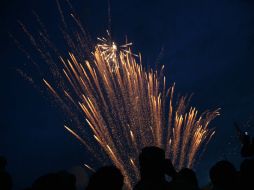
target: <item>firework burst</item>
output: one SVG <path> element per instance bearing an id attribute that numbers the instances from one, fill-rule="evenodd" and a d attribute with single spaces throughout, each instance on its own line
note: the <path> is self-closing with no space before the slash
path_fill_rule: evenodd
<path id="1" fill-rule="evenodd" d="M 68 100 L 81 110 L 84 117 L 89 127 L 85 129 L 85 134 L 92 133 L 92 137 L 83 134 L 83 138 L 66 126 L 64 127 L 84 144 L 96 153 L 96 148 L 91 141 L 96 141 L 103 149 L 112 161 L 123 173 L 126 179 L 126 183 L 129 189 L 138 178 L 137 157 L 143 147 L 155 145 L 166 150 L 166 155 L 171 158 L 177 169 L 184 167 L 192 167 L 198 152 L 201 147 L 208 143 L 210 139 L 213 135 L 214 131 L 207 128 L 209 123 L 219 114 L 218 110 L 198 116 L 198 112 L 194 107 L 186 111 L 186 105 L 189 100 L 185 97 L 181 97 L 175 106 L 173 105 L 174 85 L 166 91 L 166 82 L 159 80 L 158 72 L 151 70 L 147 72 L 141 66 L 141 58 L 138 64 L 136 58 L 132 55 L 131 51 L 118 51 L 112 47 L 106 50 L 97 45 L 93 54 L 95 59 L 91 63 L 87 61 L 83 64 L 78 62 L 73 53 L 69 53 L 69 59 L 60 58 L 63 66 L 62 72 L 66 80 L 71 86 L 73 90 L 58 92 L 44 79 L 44 83 L 56 98 L 62 101 Z M 166 111 L 166 104 L 168 98 L 169 100 L 169 112 Z M 112 46 L 116 44 L 112 42 Z M 165 118 L 167 114 L 169 118 Z"/>
<path id="2" fill-rule="evenodd" d="M 186 97 L 174 98 L 174 94 L 175 84 L 168 89 L 166 89 L 166 77 L 161 75 L 162 71 L 146 70 L 142 67 L 142 63 L 141 56 L 134 55 L 131 51 L 131 42 L 118 47 L 116 43 L 112 40 L 108 32 L 108 38 L 98 38 L 98 42 L 91 51 L 86 44 L 88 42 L 87 34 L 78 18 L 73 15 L 71 15 L 78 28 L 74 36 L 63 29 L 63 35 L 70 50 L 67 58 L 65 58 L 58 53 L 50 41 L 45 29 L 41 30 L 39 44 L 35 39 L 22 24 L 22 28 L 32 41 L 32 43 L 49 65 L 51 76 L 51 80 L 43 79 L 45 85 L 54 96 L 58 104 L 69 116 L 70 124 L 74 122 L 75 126 L 68 127 L 66 123 L 65 128 L 81 142 L 85 145 L 86 149 L 99 160 L 104 161 L 105 155 L 120 169 L 125 177 L 125 182 L 129 190 L 136 183 L 139 177 L 137 158 L 142 148 L 146 146 L 157 146 L 165 149 L 167 157 L 170 158 L 177 169 L 184 167 L 192 167 L 201 152 L 206 146 L 216 131 L 208 128 L 209 123 L 219 114 L 218 110 L 199 114 L 196 108 L 188 108 L 189 98 Z M 53 57 L 58 57 L 60 61 L 53 61 Z M 62 16 L 62 21 L 67 28 L 64 18 Z M 48 47 L 54 50 L 50 54 Z M 60 13 L 62 13 L 60 6 L 58 4 Z M 84 57 L 89 58 L 86 61 Z M 76 116 L 81 114 L 81 117 Z"/>

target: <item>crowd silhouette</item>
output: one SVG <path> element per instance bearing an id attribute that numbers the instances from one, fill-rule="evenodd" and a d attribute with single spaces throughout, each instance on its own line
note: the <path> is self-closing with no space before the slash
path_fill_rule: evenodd
<path id="1" fill-rule="evenodd" d="M 237 171 L 233 164 L 226 160 L 222 160 L 214 164 L 209 171 L 210 181 L 210 185 L 200 189 L 195 171 L 188 168 L 183 168 L 179 171 L 176 171 L 170 160 L 165 158 L 165 151 L 160 148 L 152 146 L 143 148 L 139 156 L 140 179 L 134 187 L 134 190 L 212 190 L 250 190 L 254 189 L 254 139 L 247 134 L 240 134 L 239 136 L 242 144 L 241 155 L 244 159 L 244 160 L 241 164 L 239 172 Z M 96 171 L 90 178 L 87 186 L 83 190 L 122 190 L 124 187 L 124 177 L 119 169 L 114 166 L 104 166 Z M 25 190 L 77 190 L 76 185 L 76 180 L 75 175 L 71 174 L 66 171 L 60 171 L 55 173 L 50 173 L 40 177 L 34 181 L 31 186 Z M 10 174 L 6 170 L 7 161 L 4 157 L 0 157 L 0 190 L 12 190 L 12 179 Z"/>

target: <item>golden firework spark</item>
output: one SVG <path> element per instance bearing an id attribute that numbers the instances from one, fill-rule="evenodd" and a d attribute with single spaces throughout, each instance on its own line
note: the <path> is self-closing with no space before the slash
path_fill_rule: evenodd
<path id="1" fill-rule="evenodd" d="M 44 27 L 39 36 L 43 39 L 38 41 L 46 43 L 41 46 L 22 24 L 23 29 L 28 36 L 34 46 L 50 66 L 51 80 L 43 79 L 44 84 L 55 97 L 60 106 L 69 115 L 69 119 L 77 125 L 70 128 L 65 125 L 65 128 L 80 141 L 84 144 L 87 149 L 100 161 L 105 153 L 111 161 L 120 169 L 125 177 L 125 182 L 129 190 L 136 183 L 139 177 L 137 158 L 142 148 L 149 146 L 157 146 L 165 149 L 167 157 L 170 158 L 177 169 L 184 167 L 192 167 L 198 157 L 200 151 L 205 149 L 212 136 L 214 135 L 214 130 L 208 128 L 209 123 L 219 114 L 219 110 L 198 114 L 197 108 L 192 108 L 188 109 L 187 105 L 190 100 L 186 97 L 181 97 L 175 100 L 174 95 L 175 84 L 168 89 L 166 87 L 166 78 L 161 76 L 160 72 L 152 70 L 145 70 L 142 66 L 141 55 L 137 56 L 131 52 L 131 42 L 118 47 L 108 34 L 109 38 L 98 38 L 99 41 L 92 52 L 88 54 L 84 52 L 89 52 L 87 35 L 79 20 L 73 14 L 71 15 L 78 27 L 77 35 L 73 36 L 66 31 L 63 34 L 70 51 L 67 59 L 59 55 L 45 33 Z M 57 55 L 60 62 L 55 61 L 51 58 Z M 63 16 L 62 19 L 66 30 L 67 26 Z M 49 48 L 54 49 L 53 54 L 49 52 Z M 86 121 L 87 125 L 82 125 L 83 121 Z M 62 11 L 58 3 L 60 14 Z M 86 55 L 90 61 L 85 60 Z M 98 146 L 104 151 L 99 151 Z M 81 113 L 82 117 L 76 117 Z"/>
<path id="2" fill-rule="evenodd" d="M 68 95 L 63 92 L 58 92 L 45 80 L 43 80 L 53 95 L 60 94 L 67 96 L 70 101 L 79 107 L 93 135 L 95 140 L 103 149 L 112 161 L 123 173 L 125 177 L 127 186 L 130 188 L 138 179 L 137 164 L 137 157 L 143 147 L 154 145 L 165 149 L 168 157 L 172 159 L 173 163 L 177 169 L 184 167 L 192 167 L 198 152 L 210 139 L 214 131 L 207 128 L 208 124 L 220 113 L 217 110 L 198 116 L 198 112 L 195 108 L 191 108 L 186 112 L 187 97 L 180 98 L 178 104 L 173 105 L 174 85 L 166 92 L 165 80 L 159 81 L 158 71 L 145 71 L 137 60 L 130 51 L 121 52 L 112 47 L 107 50 L 101 49 L 101 46 L 97 45 L 93 53 L 95 61 L 91 62 L 79 63 L 73 53 L 69 53 L 69 59 L 61 59 L 64 68 L 63 73 L 66 79 L 73 89 L 69 91 Z M 95 148 L 90 141 L 82 138 L 74 132 L 65 126 L 67 130 L 71 133 L 84 144 L 89 144 L 91 148 Z M 166 103 L 169 99 L 169 111 L 164 111 L 167 110 Z M 117 66 L 110 65 L 108 62 L 114 62 Z"/>

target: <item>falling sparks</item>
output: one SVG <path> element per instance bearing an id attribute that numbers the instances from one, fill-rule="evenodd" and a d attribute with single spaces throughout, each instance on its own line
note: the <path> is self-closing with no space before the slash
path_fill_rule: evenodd
<path id="1" fill-rule="evenodd" d="M 85 164 L 83 165 L 91 171 L 95 173 L 96 172 L 92 167 L 87 164 Z"/>
<path id="2" fill-rule="evenodd" d="M 97 143 L 101 146 L 112 161 L 122 172 L 125 176 L 127 186 L 130 188 L 138 180 L 137 158 L 139 153 L 143 147 L 153 145 L 166 149 L 167 157 L 172 159 L 173 163 L 177 169 L 184 167 L 192 167 L 194 163 L 199 150 L 207 144 L 214 132 L 215 131 L 207 128 L 208 124 L 219 114 L 218 110 L 204 114 L 198 117 L 198 112 L 194 107 L 186 111 L 187 98 L 183 97 L 179 99 L 178 104 L 173 105 L 174 85 L 169 90 L 169 96 L 165 95 L 166 84 L 164 79 L 161 83 L 157 71 L 145 71 L 130 52 L 115 51 L 106 53 L 102 52 L 100 47 L 96 46 L 93 53 L 95 61 L 82 64 L 78 62 L 73 53 L 69 53 L 70 58 L 62 62 L 65 68 L 63 74 L 66 78 L 66 80 L 73 88 L 68 94 L 68 100 L 73 103 L 78 105 L 87 123 L 86 130 L 92 132 L 93 136 Z M 53 95 L 66 93 L 57 92 L 49 83 L 43 80 Z M 68 131 L 84 144 L 84 139 L 65 126 Z M 119 66 L 113 68 L 107 63 L 111 61 L 115 63 Z M 166 101 L 170 101 L 169 112 L 166 111 Z M 90 144 L 90 138 L 87 139 L 86 144 Z M 109 55 L 116 54 L 111 58 L 107 57 Z M 97 149 L 92 144 L 91 148 Z M 168 114 L 168 118 L 164 117 Z"/>
<path id="3" fill-rule="evenodd" d="M 131 42 L 118 47 L 116 43 L 112 40 L 108 32 L 108 38 L 98 38 L 98 42 L 90 54 L 84 52 L 89 52 L 85 43 L 87 43 L 87 35 L 79 20 L 72 13 L 72 17 L 79 27 L 77 35 L 73 36 L 64 30 L 63 34 L 70 51 L 67 58 L 58 54 L 48 52 L 47 47 L 53 47 L 46 35 L 42 33 L 44 44 L 44 49 L 37 43 L 35 39 L 22 24 L 22 28 L 32 41 L 32 44 L 38 51 L 46 62 L 50 65 L 51 80 L 46 80 L 47 76 L 43 76 L 43 81 L 45 85 L 58 101 L 59 105 L 69 116 L 69 120 L 77 125 L 75 131 L 65 125 L 66 130 L 74 136 L 99 160 L 106 155 L 121 171 L 125 177 L 125 182 L 128 189 L 132 188 L 139 178 L 138 165 L 137 159 L 141 149 L 147 146 L 157 146 L 163 148 L 166 152 L 166 156 L 172 160 L 172 162 L 178 170 L 183 167 L 192 167 L 198 158 L 199 152 L 205 149 L 215 132 L 214 129 L 209 129 L 208 125 L 215 117 L 219 115 L 219 110 L 199 114 L 196 108 L 188 108 L 186 105 L 190 102 L 187 97 L 174 98 L 175 84 L 168 89 L 166 88 L 166 78 L 160 76 L 162 72 L 155 71 L 151 69 L 146 71 L 142 66 L 141 56 L 136 55 L 131 52 Z M 58 57 L 58 61 L 51 60 L 54 56 Z M 85 165 L 88 169 L 93 170 L 90 166 Z M 60 6 L 58 10 L 62 13 Z M 85 60 L 86 55 L 89 60 Z M 65 27 L 66 24 L 62 17 Z M 81 117 L 76 116 L 81 114 Z"/>

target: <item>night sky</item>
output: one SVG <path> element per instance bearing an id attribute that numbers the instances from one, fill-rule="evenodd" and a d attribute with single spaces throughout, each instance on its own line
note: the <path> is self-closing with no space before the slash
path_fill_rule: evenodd
<path id="1" fill-rule="evenodd" d="M 239 166 L 240 158 L 238 154 L 233 152 L 234 147 L 240 146 L 236 140 L 231 146 L 231 136 L 236 134 L 233 127 L 233 121 L 245 122 L 253 116 L 254 96 L 254 2 L 250 0 L 197 0 L 193 1 L 187 0 L 131 0 L 125 1 L 111 0 L 111 6 L 113 37 L 117 42 L 123 42 L 126 35 L 134 44 L 134 49 L 142 53 L 144 64 L 154 68 L 159 56 L 159 63 L 165 65 L 165 73 L 169 84 L 176 81 L 176 91 L 183 94 L 188 93 L 194 93 L 191 105 L 195 106 L 201 111 L 208 109 L 222 108 L 220 117 L 211 123 L 211 127 L 216 127 L 216 135 L 208 147 L 208 151 L 196 168 L 201 184 L 207 183 L 209 168 L 220 159 L 228 159 Z M 8 169 L 14 179 L 14 189 L 24 188 L 30 185 L 34 179 L 48 172 L 71 168 L 82 165 L 88 158 L 83 146 L 63 128 L 64 121 L 62 112 L 49 102 L 49 98 L 44 96 L 17 73 L 16 69 L 21 68 L 24 64 L 28 64 L 28 60 L 18 49 L 9 35 L 10 33 L 22 42 L 28 43 L 19 27 L 17 21 L 20 20 L 35 31 L 33 11 L 37 12 L 43 22 L 49 30 L 51 37 L 57 38 L 62 34 L 57 33 L 59 17 L 55 1 L 49 0 L 34 1 L 30 0 L 1 0 L 0 9 L 0 43 L 1 83 L 0 155 L 5 155 L 9 162 Z M 94 39 L 98 36 L 104 36 L 108 23 L 108 7 L 107 0 L 73 0 L 73 4 L 84 25 Z"/>

